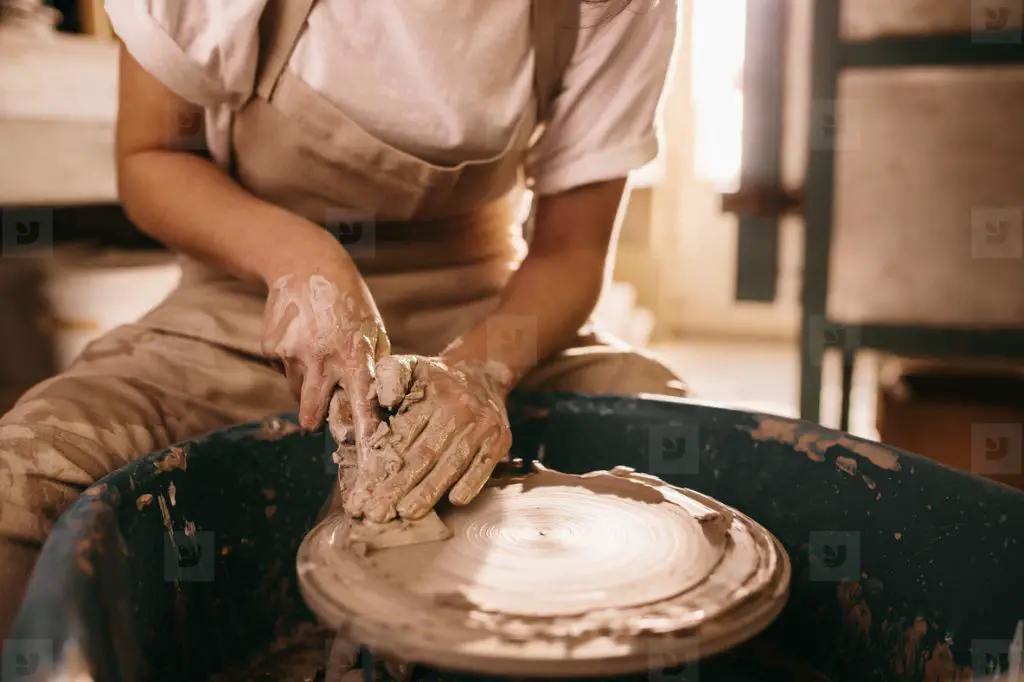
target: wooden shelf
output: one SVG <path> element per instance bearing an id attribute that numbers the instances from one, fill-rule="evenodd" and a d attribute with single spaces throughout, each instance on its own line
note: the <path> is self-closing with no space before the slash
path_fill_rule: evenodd
<path id="1" fill-rule="evenodd" d="M 113 203 L 117 200 L 114 161 L 114 127 L 117 109 L 117 46 L 115 42 L 82 36 L 56 33 L 40 35 L 0 26 L 0 147 L 5 151 L 0 157 L 0 205 L 64 205 Z"/>

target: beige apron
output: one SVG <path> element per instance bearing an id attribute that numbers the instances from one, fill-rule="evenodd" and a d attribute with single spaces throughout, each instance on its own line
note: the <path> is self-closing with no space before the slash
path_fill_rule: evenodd
<path id="1" fill-rule="evenodd" d="M 534 0 L 535 104 L 525 112 L 505 149 L 494 157 L 444 167 L 415 158 L 374 138 L 285 68 L 314 0 L 271 0 L 261 23 L 261 51 L 255 96 L 236 114 L 233 129 L 233 173 L 239 182 L 255 194 L 337 232 L 360 267 L 383 315 L 395 352 L 436 353 L 491 312 L 526 248 L 509 199 L 520 185 L 523 156 L 548 114 L 574 43 L 578 16 L 578 0 Z M 283 378 L 260 355 L 260 334 L 265 291 L 186 259 L 180 288 L 138 323 L 119 328 L 91 345 L 69 370 L 31 389 L 0 422 L 0 638 L 5 634 L 41 544 L 57 517 L 85 486 L 139 456 L 201 433 L 296 408 Z M 577 345 L 545 360 L 520 383 L 520 388 L 605 393 L 683 393 L 675 375 L 655 360 L 591 333 L 580 335 Z"/>

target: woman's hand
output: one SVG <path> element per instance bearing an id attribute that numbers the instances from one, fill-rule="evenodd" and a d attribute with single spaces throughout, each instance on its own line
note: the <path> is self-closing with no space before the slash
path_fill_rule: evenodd
<path id="1" fill-rule="evenodd" d="M 365 284 L 353 268 L 327 266 L 285 275 L 270 284 L 264 319 L 263 351 L 282 363 L 291 390 L 299 402 L 299 422 L 304 429 L 315 430 L 323 424 L 332 396 L 339 388 L 343 390 L 350 409 L 357 442 L 362 444 L 376 430 L 380 420 L 379 409 L 373 394 L 375 365 L 378 359 L 389 354 L 390 346 L 381 317 Z"/>
<path id="2" fill-rule="evenodd" d="M 511 443 L 511 432 L 504 402 L 510 385 L 509 371 L 497 363 L 465 362 L 450 364 L 441 358 L 404 355 L 385 358 L 378 364 L 375 386 L 380 405 L 394 411 L 393 417 L 381 424 L 369 441 L 368 458 L 358 469 L 344 504 L 347 513 L 380 523 L 400 515 L 405 518 L 416 519 L 426 515 L 449 489 L 449 500 L 456 505 L 466 505 L 479 493 L 497 464 L 507 456 Z"/>

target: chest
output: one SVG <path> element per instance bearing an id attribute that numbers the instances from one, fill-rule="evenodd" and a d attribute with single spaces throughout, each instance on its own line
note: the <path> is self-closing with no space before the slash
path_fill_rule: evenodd
<path id="1" fill-rule="evenodd" d="M 531 97 L 533 64 L 530 0 L 323 0 L 315 5 L 288 65 L 290 70 L 374 136 L 395 147 L 435 163 L 450 163 L 459 159 L 486 156 L 504 148 Z"/>

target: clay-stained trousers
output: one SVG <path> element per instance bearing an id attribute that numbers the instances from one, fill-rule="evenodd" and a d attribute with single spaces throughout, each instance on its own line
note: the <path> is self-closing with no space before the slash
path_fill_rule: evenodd
<path id="1" fill-rule="evenodd" d="M 10 412 L 0 417 L 0 638 L 6 637 L 42 545 L 58 517 L 88 485 L 134 459 L 177 442 L 231 425 L 297 409 L 283 377 L 262 358 L 193 338 L 137 325 L 122 326 L 93 343 L 67 371 L 30 389 Z M 570 349 L 541 363 L 519 386 L 528 390 L 568 390 L 597 394 L 653 393 L 682 395 L 686 392 L 675 375 L 658 361 L 625 348 L 605 344 L 595 337 L 580 338 L 598 345 Z"/>

